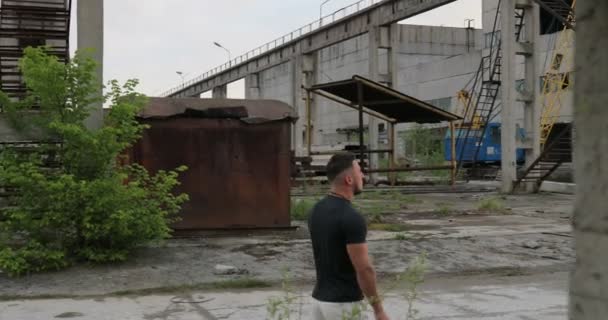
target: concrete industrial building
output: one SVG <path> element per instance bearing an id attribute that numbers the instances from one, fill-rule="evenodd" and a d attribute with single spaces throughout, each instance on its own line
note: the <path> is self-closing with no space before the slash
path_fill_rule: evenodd
<path id="1" fill-rule="evenodd" d="M 502 87 L 495 103 L 503 109 L 493 121 L 507 123 L 504 144 L 509 146 L 503 154 L 507 159 L 514 158 L 515 148 L 525 148 L 529 165 L 540 155 L 539 124 L 543 98 L 541 94 L 545 71 L 552 62 L 556 42 L 562 32 L 547 33 L 547 14 L 541 15 L 538 4 L 533 1 L 502 0 L 500 14 L 496 14 L 499 0 L 484 0 L 482 29 L 421 26 L 398 24 L 399 20 L 450 2 L 429 0 L 425 1 L 384 1 L 362 9 L 330 23 L 319 23 L 316 31 L 310 25 L 308 33 L 294 38 L 294 33 L 280 39 L 253 56 L 247 55 L 209 72 L 181 87 L 168 92 L 169 97 L 196 96 L 211 90 L 214 97 L 225 97 L 228 83 L 245 78 L 245 98 L 277 99 L 294 105 L 300 115 L 304 115 L 303 86 L 347 79 L 357 74 L 385 84 L 405 93 L 452 112 L 459 113 L 463 111 L 457 98 L 458 91 L 470 85 L 483 57 L 496 50 L 498 40 L 502 40 Z M 352 132 L 357 124 L 356 112 L 321 98 L 316 98 L 311 107 L 313 115 L 312 128 L 313 149 L 338 149 L 356 139 Z M 572 91 L 566 87 L 560 97 L 562 105 L 557 122 L 572 122 Z M 369 145 L 373 150 L 383 139 L 383 135 L 377 131 L 387 127 L 374 119 L 365 118 L 369 131 Z M 293 143 L 296 154 L 303 155 L 307 128 L 301 119 L 294 127 Z M 517 180 L 515 161 L 503 161 L 503 177 L 508 181 Z M 519 39 L 504 37 L 500 29 L 513 29 L 508 34 L 519 34 Z M 566 73 L 572 70 L 571 58 L 560 67 Z M 396 144 L 401 156 L 406 152 L 404 142 Z M 553 31 L 560 30 L 560 22 L 553 18 Z M 502 188 L 509 192 L 513 187 L 513 182 L 507 182 Z M 517 127 L 523 128 L 526 135 L 516 136 Z M 362 17 L 366 19 L 364 28 L 358 24 Z M 402 125 L 398 130 L 407 130 L 408 125 Z"/>

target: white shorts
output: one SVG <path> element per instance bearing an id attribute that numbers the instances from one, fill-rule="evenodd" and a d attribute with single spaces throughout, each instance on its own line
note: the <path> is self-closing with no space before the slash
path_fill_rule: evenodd
<path id="1" fill-rule="evenodd" d="M 367 319 L 366 315 L 366 305 L 362 302 L 337 303 L 327 302 L 323 302 L 313 299 L 312 320 L 363 320 Z"/>

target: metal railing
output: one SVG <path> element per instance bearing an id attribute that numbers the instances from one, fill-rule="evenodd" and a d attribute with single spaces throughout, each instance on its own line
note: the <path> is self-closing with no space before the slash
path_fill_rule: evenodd
<path id="1" fill-rule="evenodd" d="M 309 34 L 314 31 L 366 9 L 385 0 L 362 0 L 355 3 L 335 11 L 325 16 L 283 36 L 264 44 L 241 55 L 234 58 L 229 61 L 177 86 L 161 94 L 161 96 L 169 96 L 205 79 L 220 73 L 247 61 Z"/>

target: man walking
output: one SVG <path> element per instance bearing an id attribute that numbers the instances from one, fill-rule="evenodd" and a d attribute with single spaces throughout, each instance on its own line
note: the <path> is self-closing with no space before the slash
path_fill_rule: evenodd
<path id="1" fill-rule="evenodd" d="M 327 166 L 327 176 L 331 187 L 330 194 L 316 204 L 312 211 L 308 222 L 313 248 L 316 270 L 316 284 L 312 295 L 315 300 L 313 311 L 313 320 L 364 319 L 360 312 L 364 295 L 368 300 L 374 310 L 375 320 L 388 320 L 378 293 L 376 283 L 376 274 L 368 255 L 368 247 L 366 241 L 367 228 L 364 218 L 352 207 L 351 202 L 354 196 L 362 192 L 363 186 L 363 174 L 360 167 L 353 154 L 349 153 L 335 154 L 330 160 Z"/>

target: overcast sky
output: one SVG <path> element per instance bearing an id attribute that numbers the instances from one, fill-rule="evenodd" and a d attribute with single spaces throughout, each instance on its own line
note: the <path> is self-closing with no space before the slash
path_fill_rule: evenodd
<path id="1" fill-rule="evenodd" d="M 105 0 L 105 25 L 104 80 L 117 79 L 121 81 L 132 78 L 140 79 L 139 91 L 151 95 L 157 95 L 183 81 L 175 71 L 182 71 L 187 80 L 228 61 L 228 53 L 212 44 L 217 41 L 230 50 L 233 57 L 237 56 L 276 38 L 280 37 L 318 19 L 320 0 L 117 0 Z M 481 27 L 481 0 L 458 0 L 458 1 L 404 21 L 404 23 L 463 27 L 466 19 L 475 19 L 476 27 Z M 352 0 L 331 0 L 322 8 L 325 15 L 357 1 Z M 229 96 L 236 97 L 243 95 L 238 84 L 229 88 Z M 71 44 L 75 49 L 75 39 Z"/>

